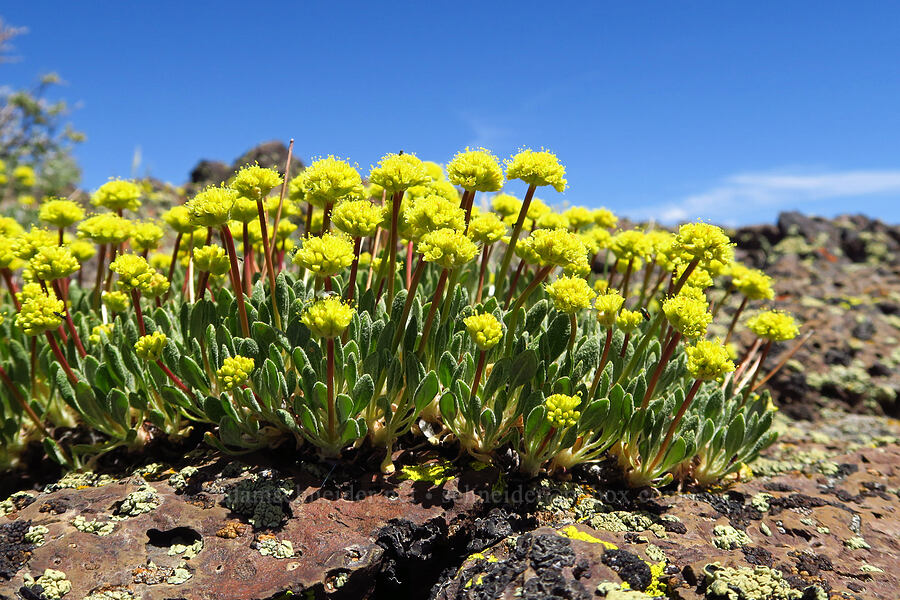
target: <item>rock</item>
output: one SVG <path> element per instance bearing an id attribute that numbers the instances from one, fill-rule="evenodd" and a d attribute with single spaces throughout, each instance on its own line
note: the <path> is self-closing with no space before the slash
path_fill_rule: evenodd
<path id="1" fill-rule="evenodd" d="M 274 168 L 282 173 L 287 159 L 288 148 L 282 141 L 268 141 L 260 144 L 252 148 L 235 160 L 232 166 L 232 170 L 237 170 L 247 164 L 258 163 L 261 167 Z M 300 172 L 304 167 L 303 162 L 299 159 L 296 153 L 292 156 L 291 171 L 292 176 Z"/>
<path id="2" fill-rule="evenodd" d="M 841 233 L 841 247 L 846 256 L 855 262 L 864 262 L 868 255 L 867 246 L 865 241 L 856 230 L 849 229 L 844 229 Z"/>
<path id="3" fill-rule="evenodd" d="M 208 185 L 217 185 L 227 180 L 233 172 L 232 168 L 220 161 L 210 160 L 201 160 L 190 173 L 190 183 L 200 187 Z"/>
<path id="4" fill-rule="evenodd" d="M 865 341 L 872 339 L 875 335 L 877 330 L 871 320 L 862 320 L 853 327 L 851 331 L 851 335 L 856 338 Z"/>

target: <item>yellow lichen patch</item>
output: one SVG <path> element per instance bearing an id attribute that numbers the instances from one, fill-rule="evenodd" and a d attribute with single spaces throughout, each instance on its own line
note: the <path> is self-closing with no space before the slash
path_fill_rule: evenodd
<path id="1" fill-rule="evenodd" d="M 455 475 L 455 470 L 449 462 L 436 462 L 420 465 L 414 465 L 404 466 L 397 477 L 402 480 L 421 481 L 427 481 L 432 483 L 437 486 L 441 485 L 452 479 Z"/>
<path id="2" fill-rule="evenodd" d="M 610 542 L 605 541 L 595 537 L 578 529 L 573 525 L 569 525 L 559 530 L 560 534 L 571 539 L 574 539 L 590 543 L 598 543 L 603 545 L 606 549 L 615 550 L 619 547 Z"/>

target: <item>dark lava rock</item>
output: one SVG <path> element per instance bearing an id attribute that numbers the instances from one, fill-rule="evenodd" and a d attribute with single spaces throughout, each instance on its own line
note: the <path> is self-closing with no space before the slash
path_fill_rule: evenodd
<path id="1" fill-rule="evenodd" d="M 285 164 L 287 159 L 288 148 L 282 141 L 268 141 L 260 144 L 252 148 L 236 159 L 232 166 L 233 170 L 239 169 L 247 164 L 258 163 L 261 167 L 273 168 L 283 173 Z M 303 162 L 298 159 L 296 153 L 292 156 L 291 169 L 291 175 L 295 175 L 304 168 Z"/>
<path id="2" fill-rule="evenodd" d="M 875 335 L 877 331 L 875 325 L 869 320 L 863 320 L 856 324 L 850 333 L 856 338 L 865 341 L 872 339 Z"/>
<path id="3" fill-rule="evenodd" d="M 652 578 L 652 574 L 649 566 L 635 554 L 624 550 L 609 549 L 604 552 L 602 558 L 602 562 L 613 569 L 619 576 L 633 588 L 642 591 L 648 587 Z"/>
<path id="4" fill-rule="evenodd" d="M 0 578 L 10 580 L 29 559 L 34 545 L 24 539 L 32 522 L 19 520 L 0 525 Z"/>
<path id="5" fill-rule="evenodd" d="M 232 175 L 233 171 L 230 166 L 221 161 L 207 160 L 201 160 L 190 173 L 190 183 L 200 186 L 209 185 L 217 185 L 225 181 Z"/>

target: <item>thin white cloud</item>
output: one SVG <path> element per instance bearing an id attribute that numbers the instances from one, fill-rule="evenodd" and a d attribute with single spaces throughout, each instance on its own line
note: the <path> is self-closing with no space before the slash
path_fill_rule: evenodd
<path id="1" fill-rule="evenodd" d="M 798 208 L 818 201 L 890 194 L 900 194 L 900 170 L 858 170 L 849 171 L 806 173 L 773 172 L 763 173 L 747 173 L 730 176 L 709 190 L 673 201 L 639 208 L 632 212 L 631 217 L 639 219 L 653 219 L 666 223 L 672 223 L 701 217 L 726 224 L 732 224 L 745 221 L 746 217 L 761 211 L 784 210 Z M 851 205 L 846 212 L 855 212 Z"/>

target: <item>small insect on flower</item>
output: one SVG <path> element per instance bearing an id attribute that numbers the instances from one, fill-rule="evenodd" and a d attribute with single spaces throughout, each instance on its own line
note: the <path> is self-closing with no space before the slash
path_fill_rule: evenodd
<path id="1" fill-rule="evenodd" d="M 469 333 L 479 350 L 485 351 L 491 349 L 502 339 L 503 333 L 502 323 L 491 313 L 481 313 L 469 316 L 464 319 L 464 323 Z"/>
<path id="2" fill-rule="evenodd" d="M 54 330 L 62 324 L 63 320 L 62 314 L 65 309 L 63 301 L 58 299 L 51 289 L 47 294 L 42 292 L 26 297 L 19 312 L 16 317 L 16 324 L 26 335 L 35 336 Z"/>
<path id="3" fill-rule="evenodd" d="M 761 313 L 748 319 L 746 323 L 747 327 L 756 335 L 761 338 L 771 341 L 785 341 L 795 338 L 799 333 L 799 329 L 792 315 L 781 311 L 773 310 Z"/>
<path id="4" fill-rule="evenodd" d="M 160 359 L 163 351 L 167 343 L 167 337 L 162 332 L 154 332 L 150 334 L 140 337 L 134 345 L 134 350 L 138 357 L 146 361 L 154 362 Z"/>
<path id="5" fill-rule="evenodd" d="M 545 399 L 544 404 L 547 411 L 547 419 L 554 428 L 562 429 L 574 426 L 581 415 L 577 408 L 581 403 L 580 397 L 561 394 L 553 394 Z"/>
<path id="6" fill-rule="evenodd" d="M 249 379 L 250 373 L 254 370 L 255 362 L 253 358 L 237 355 L 233 357 L 226 357 L 223 361 L 222 365 L 216 372 L 218 378 L 226 391 L 230 391 L 245 384 Z"/>

